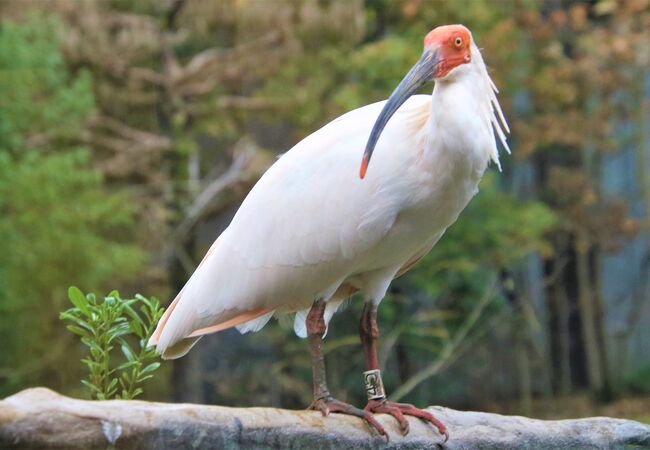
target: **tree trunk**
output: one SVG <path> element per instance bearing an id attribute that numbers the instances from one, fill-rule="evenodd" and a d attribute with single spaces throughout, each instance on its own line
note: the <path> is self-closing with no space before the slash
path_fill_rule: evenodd
<path id="1" fill-rule="evenodd" d="M 528 353 L 527 338 L 520 333 L 515 342 L 515 356 L 517 365 L 518 379 L 518 388 L 521 415 L 530 415 L 532 411 L 532 378 L 531 374 L 530 361 Z"/>
<path id="2" fill-rule="evenodd" d="M 508 271 L 502 271 L 501 278 L 502 292 L 512 307 L 513 309 L 512 333 L 515 361 L 517 372 L 518 393 L 521 413 L 525 415 L 531 414 L 532 406 L 532 380 L 530 366 L 529 350 L 530 346 L 530 338 L 528 322 L 526 318 L 526 298 L 522 296 L 520 287 L 523 283 L 523 277 L 519 276 L 515 279 L 516 274 Z"/>
<path id="3" fill-rule="evenodd" d="M 578 301 L 580 314 L 582 338 L 587 365 L 587 373 L 590 389 L 594 392 L 598 393 L 602 391 L 603 385 L 601 354 L 599 348 L 599 342 L 596 324 L 596 319 L 595 300 L 592 288 L 589 266 L 589 244 L 586 237 L 579 231 L 576 236 L 576 268 L 578 295 Z"/>
<path id="4" fill-rule="evenodd" d="M 614 390 L 612 382 L 611 372 L 609 366 L 607 334 L 606 329 L 606 314 L 605 303 L 603 297 L 602 277 L 600 275 L 600 251 L 594 248 L 593 255 L 593 266 L 591 271 L 595 280 L 592 284 L 595 288 L 594 296 L 595 318 L 595 325 L 596 329 L 599 354 L 600 369 L 602 374 L 602 388 L 600 392 L 600 398 L 604 401 L 611 401 L 614 396 Z"/>
<path id="5" fill-rule="evenodd" d="M 570 322 L 571 310 L 571 306 L 564 286 L 558 284 L 555 288 L 558 301 L 558 339 L 560 348 L 559 363 L 559 377 L 558 392 L 562 395 L 567 395 L 571 392 L 572 385 L 571 346 Z"/>
<path id="6" fill-rule="evenodd" d="M 553 392 L 558 395 L 566 395 L 570 393 L 572 385 L 571 346 L 571 336 L 570 323 L 571 307 L 565 286 L 564 275 L 566 269 L 557 269 L 558 258 L 545 262 L 545 278 L 550 279 L 550 284 L 546 290 L 548 318 L 549 359 L 552 370 L 551 381 Z M 557 254 L 562 254 L 566 249 L 556 247 Z"/>

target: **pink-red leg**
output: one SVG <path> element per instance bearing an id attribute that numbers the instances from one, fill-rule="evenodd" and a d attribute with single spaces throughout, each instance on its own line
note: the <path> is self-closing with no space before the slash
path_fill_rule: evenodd
<path id="1" fill-rule="evenodd" d="M 438 429 L 439 433 L 445 436 L 445 441 L 448 439 L 449 435 L 445 425 L 437 419 L 429 412 L 425 410 L 417 408 L 412 405 L 387 401 L 383 393 L 383 386 L 381 386 L 381 392 L 374 396 L 369 394 L 369 400 L 367 406 L 363 409 L 368 412 L 389 414 L 397 420 L 403 434 L 409 433 L 409 423 L 405 416 L 412 416 L 417 417 L 432 424 Z M 371 302 L 365 302 L 360 324 L 360 335 L 364 353 L 366 370 L 371 371 L 378 370 L 377 341 L 379 334 L 377 322 L 377 307 Z"/>
<path id="2" fill-rule="evenodd" d="M 363 419 L 381 435 L 388 439 L 388 436 L 383 426 L 378 422 L 370 411 L 360 409 L 332 397 L 327 386 L 325 364 L 322 349 L 322 344 L 323 336 L 326 330 L 324 318 L 325 302 L 319 300 L 314 303 L 307 316 L 306 323 L 309 345 L 312 358 L 314 402 L 310 405 L 310 409 L 321 411 L 324 416 L 334 413 L 346 414 L 356 416 Z"/>

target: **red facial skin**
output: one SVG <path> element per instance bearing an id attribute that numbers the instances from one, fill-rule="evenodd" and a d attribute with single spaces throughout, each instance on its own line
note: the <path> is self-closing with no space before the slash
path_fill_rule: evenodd
<path id="1" fill-rule="evenodd" d="M 435 74 L 435 78 L 441 78 L 447 75 L 454 67 L 471 62 L 471 34 L 469 30 L 462 25 L 447 25 L 435 28 L 425 36 L 424 41 L 425 48 L 438 51 L 440 61 Z"/>

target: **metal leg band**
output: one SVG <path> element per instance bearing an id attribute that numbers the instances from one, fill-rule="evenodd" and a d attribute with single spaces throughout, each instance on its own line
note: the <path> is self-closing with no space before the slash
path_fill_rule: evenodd
<path id="1" fill-rule="evenodd" d="M 363 372 L 364 382 L 365 387 L 367 394 L 369 400 L 375 400 L 387 398 L 386 397 L 382 379 L 381 374 L 379 369 L 376 369 Z"/>

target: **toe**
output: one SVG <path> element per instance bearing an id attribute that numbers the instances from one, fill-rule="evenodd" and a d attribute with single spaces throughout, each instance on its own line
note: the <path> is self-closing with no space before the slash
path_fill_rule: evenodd
<path id="1" fill-rule="evenodd" d="M 378 433 L 386 438 L 387 442 L 389 441 L 389 437 L 383 426 L 378 422 L 372 413 L 365 411 L 364 412 L 364 418 L 369 424 L 371 426 L 376 429 Z"/>
<path id="2" fill-rule="evenodd" d="M 308 408 L 308 409 L 318 411 L 320 411 L 323 416 L 325 417 L 329 415 L 330 411 L 330 410 L 326 402 L 322 399 L 318 399 L 313 402 Z"/>
<path id="3" fill-rule="evenodd" d="M 395 408 L 380 408 L 380 410 L 375 412 L 385 413 L 389 414 L 395 418 L 399 422 L 400 430 L 403 435 L 407 435 L 410 429 L 410 425 L 408 421 L 399 409 Z"/>
<path id="4" fill-rule="evenodd" d="M 375 429 L 380 435 L 385 437 L 388 443 L 389 438 L 387 433 L 384 428 L 369 411 L 362 410 L 344 402 L 334 399 L 325 399 L 313 403 L 311 409 L 320 409 L 324 416 L 328 415 L 330 413 L 338 413 L 356 416 L 365 420 L 369 426 Z"/>
<path id="5" fill-rule="evenodd" d="M 420 409 L 412 405 L 408 404 L 393 403 L 389 406 L 397 406 L 404 415 L 408 415 L 412 416 L 417 417 L 430 423 L 435 426 L 440 434 L 445 436 L 445 442 L 449 439 L 449 434 L 447 430 L 445 425 L 441 422 L 432 414 L 426 410 Z"/>

